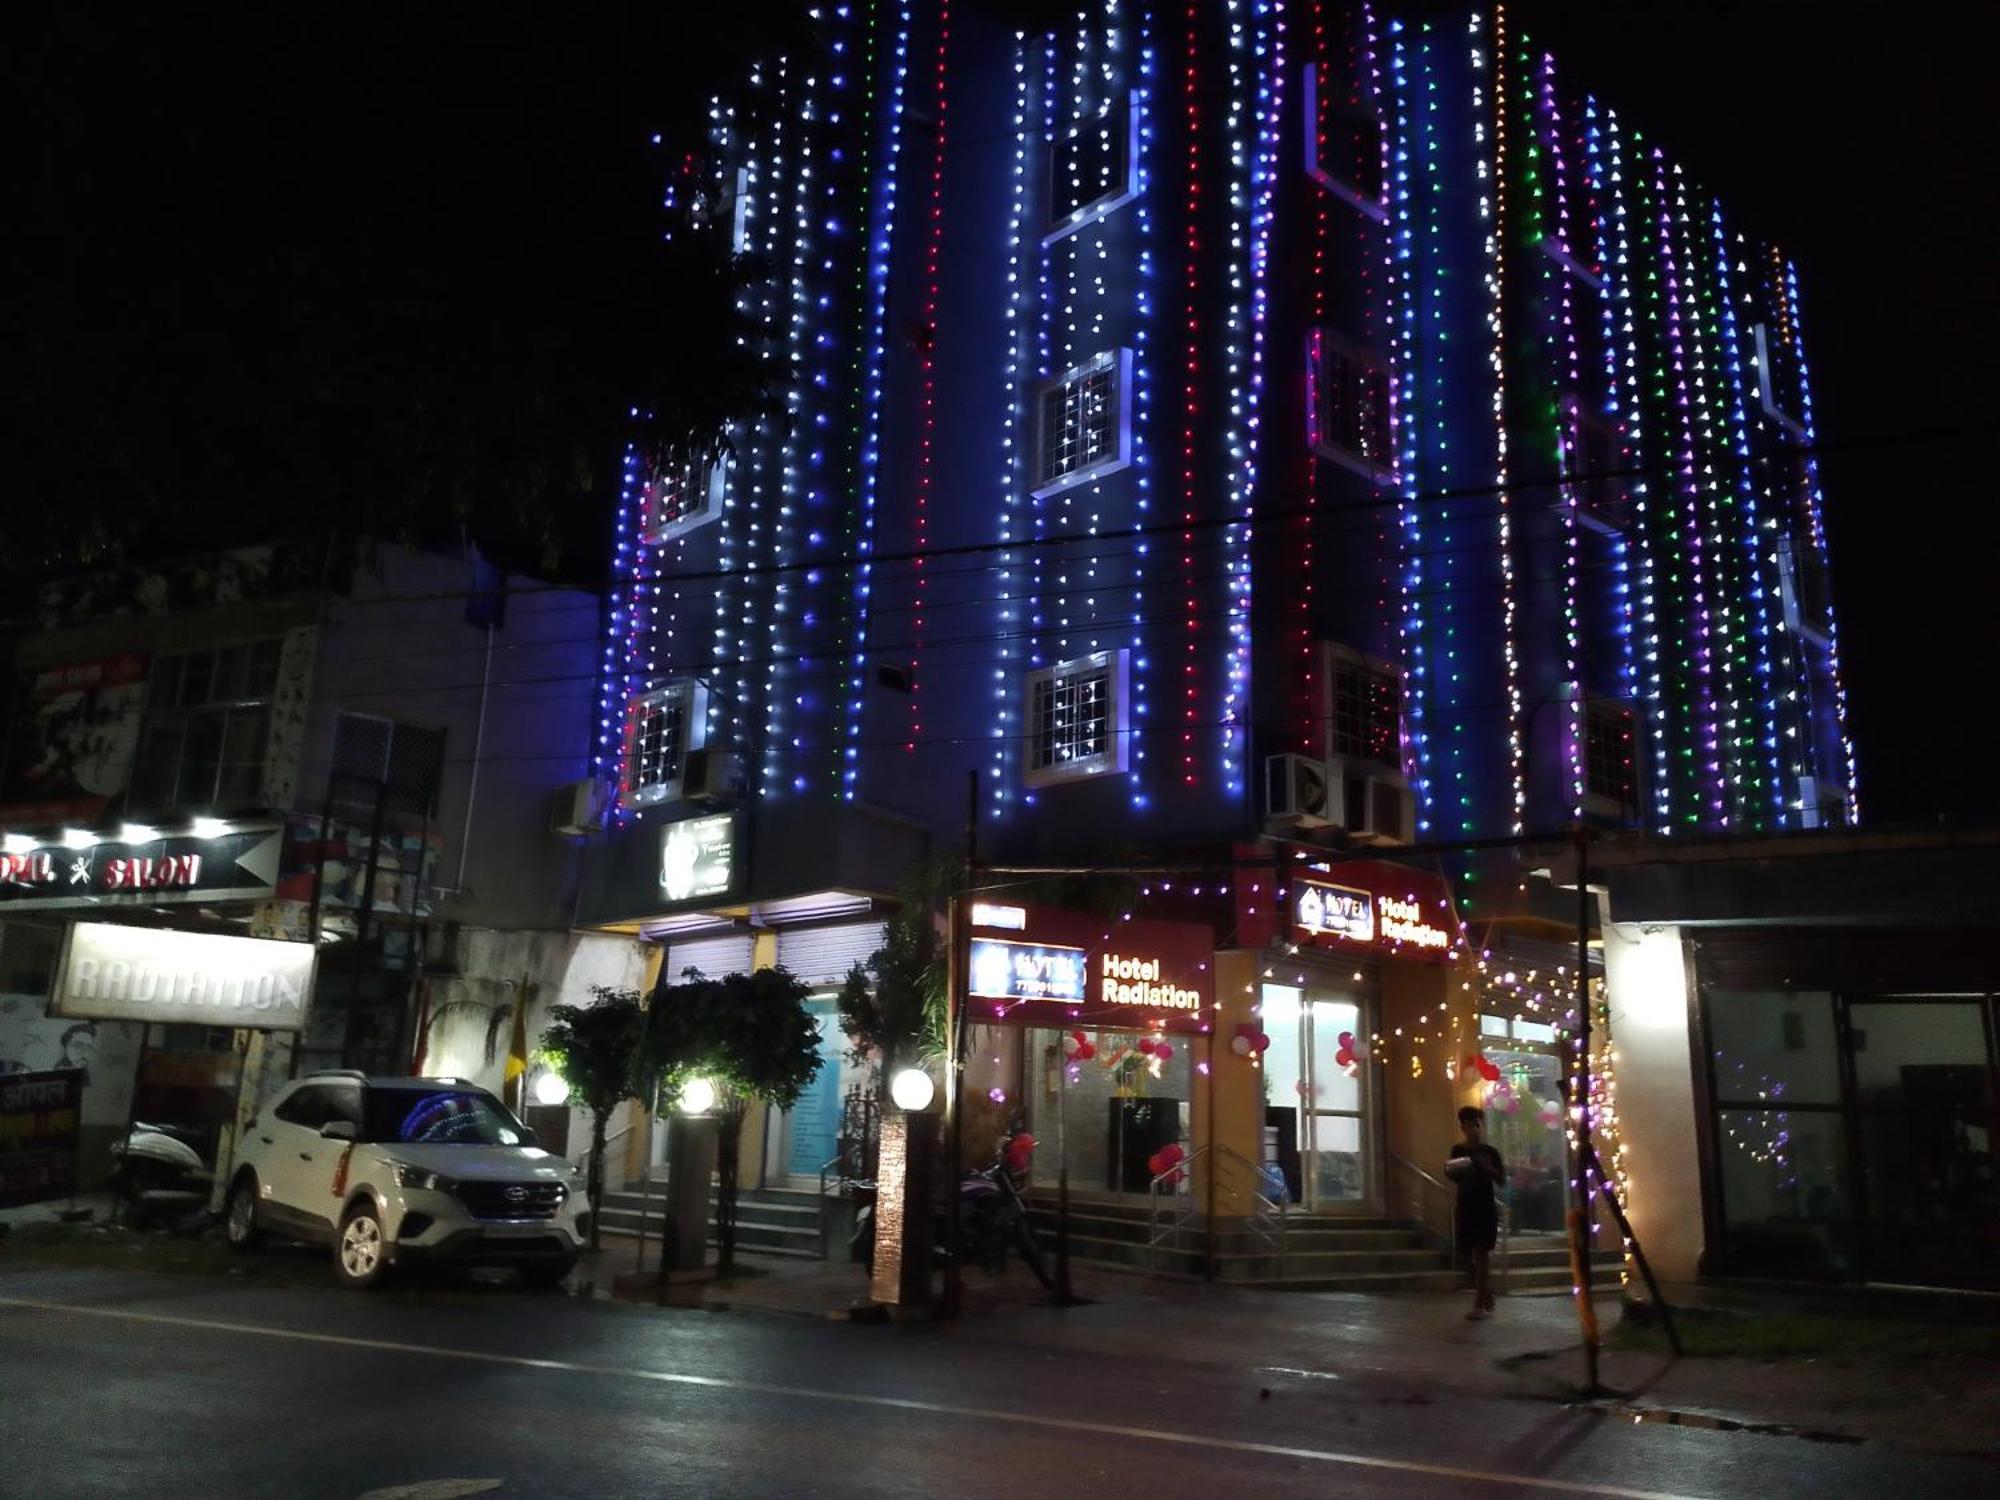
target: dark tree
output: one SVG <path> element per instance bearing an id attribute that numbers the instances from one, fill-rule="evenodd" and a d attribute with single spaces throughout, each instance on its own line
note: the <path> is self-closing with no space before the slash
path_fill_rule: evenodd
<path id="1" fill-rule="evenodd" d="M 595 1003 L 588 1006 L 557 1005 L 550 1011 L 550 1023 L 540 1037 L 540 1052 L 551 1068 L 568 1084 L 575 1099 L 591 1113 L 590 1161 L 586 1189 L 591 1205 L 591 1248 L 598 1248 L 607 1119 L 618 1104 L 635 1093 L 633 1079 L 643 1013 L 638 992 L 592 986 Z"/>

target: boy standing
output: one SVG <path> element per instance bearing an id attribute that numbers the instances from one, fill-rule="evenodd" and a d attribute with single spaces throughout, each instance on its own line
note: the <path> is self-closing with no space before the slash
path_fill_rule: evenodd
<path id="1" fill-rule="evenodd" d="M 1468 1105 L 1457 1111 L 1463 1139 L 1450 1148 L 1446 1171 L 1456 1185 L 1455 1238 L 1456 1248 L 1467 1257 L 1472 1270 L 1474 1303 L 1467 1316 L 1471 1321 L 1489 1318 L 1494 1307 L 1490 1283 L 1490 1257 L 1497 1240 L 1498 1214 L 1494 1188 L 1506 1180 L 1502 1159 L 1496 1150 L 1483 1142 L 1485 1119 L 1482 1109 Z"/>

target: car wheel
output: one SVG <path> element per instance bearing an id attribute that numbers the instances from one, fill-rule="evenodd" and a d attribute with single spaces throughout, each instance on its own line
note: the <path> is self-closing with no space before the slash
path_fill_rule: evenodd
<path id="1" fill-rule="evenodd" d="M 576 1266 L 576 1257 L 568 1257 L 559 1260 L 530 1262 L 522 1265 L 520 1270 L 523 1281 L 530 1286 L 541 1287 L 552 1287 L 560 1283 Z"/>
<path id="2" fill-rule="evenodd" d="M 225 1236 L 232 1249 L 241 1252 L 253 1251 L 262 1243 L 264 1236 L 257 1223 L 257 1186 L 254 1178 L 246 1175 L 238 1180 L 232 1189 L 225 1208 Z"/>
<path id="3" fill-rule="evenodd" d="M 364 1201 L 350 1209 L 342 1220 L 334 1251 L 336 1276 L 342 1285 L 356 1289 L 368 1289 L 380 1283 L 388 1270 L 387 1243 L 379 1216 L 373 1205 Z"/>

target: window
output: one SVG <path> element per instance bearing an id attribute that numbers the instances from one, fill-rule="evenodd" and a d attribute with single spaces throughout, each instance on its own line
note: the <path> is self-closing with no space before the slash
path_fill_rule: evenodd
<path id="1" fill-rule="evenodd" d="M 369 1088 L 366 1098 L 366 1117 L 362 1133 L 369 1142 L 399 1144 L 519 1145 L 523 1141 L 515 1122 L 490 1096 L 473 1091 L 405 1088 Z"/>
<path id="2" fill-rule="evenodd" d="M 1308 345 L 1308 411 L 1311 441 L 1316 452 L 1378 481 L 1394 479 L 1395 465 L 1391 387 L 1387 365 L 1379 357 L 1325 329 L 1313 330 Z"/>
<path id="3" fill-rule="evenodd" d="M 262 801 L 274 693 L 282 644 L 276 639 L 161 654 L 154 659 L 148 682 L 146 718 L 134 767 L 128 808 L 141 813 L 251 806 Z"/>
<path id="4" fill-rule="evenodd" d="M 1625 821 L 1636 815 L 1638 808 L 1638 762 L 1632 706 L 1619 700 L 1591 697 L 1585 703 L 1584 804 L 1586 810 Z"/>
<path id="5" fill-rule="evenodd" d="M 336 809 L 372 811 L 379 800 L 386 807 L 429 815 L 436 812 L 444 764 L 445 730 L 418 727 L 376 715 L 342 712 L 336 720 L 329 796 Z"/>
<path id="6" fill-rule="evenodd" d="M 1781 598 L 1785 622 L 1788 628 L 1822 644 L 1830 641 L 1832 628 L 1830 595 L 1824 555 L 1809 539 L 1787 534 L 1780 542 L 1779 553 Z"/>
<path id="7" fill-rule="evenodd" d="M 330 1121 L 354 1118 L 354 1112 L 345 1108 L 334 1087 L 322 1085 L 310 1085 L 296 1091 L 279 1104 L 273 1112 L 278 1119 L 308 1129 L 317 1130 Z"/>
<path id="8" fill-rule="evenodd" d="M 1035 671 L 1028 678 L 1026 781 L 1031 786 L 1125 771 L 1127 764 L 1127 702 L 1128 652 L 1121 651 L 1099 653 Z"/>
<path id="9" fill-rule="evenodd" d="M 1582 401 L 1573 396 L 1563 399 L 1564 421 L 1561 436 L 1561 474 L 1576 504 L 1577 519 L 1586 526 L 1606 534 L 1621 534 L 1631 523 L 1631 496 L 1620 471 L 1628 467 L 1622 439 L 1616 427 L 1588 409 Z"/>
<path id="10" fill-rule="evenodd" d="M 665 543 L 720 517 L 723 508 L 729 462 L 727 455 L 706 459 L 691 460 L 666 472 L 656 472 L 641 490 L 640 534 L 646 542 Z"/>
<path id="11" fill-rule="evenodd" d="M 1131 350 L 1107 351 L 1039 386 L 1035 401 L 1034 493 L 1038 498 L 1103 476 L 1127 466 L 1130 460 L 1130 418 Z"/>
<path id="12" fill-rule="evenodd" d="M 689 751 L 702 747 L 705 735 L 706 691 L 698 681 L 683 680 L 635 697 L 629 709 L 626 730 L 624 796 L 629 805 L 646 806 L 679 799 Z"/>
<path id="13" fill-rule="evenodd" d="M 1329 689 L 1328 754 L 1341 759 L 1368 762 L 1401 769 L 1401 720 L 1403 708 L 1403 681 L 1401 671 L 1390 664 L 1372 661 L 1341 646 L 1329 646 L 1326 672 Z"/>
<path id="14" fill-rule="evenodd" d="M 1785 409 L 1781 374 L 1774 361 L 1774 339 L 1767 324 L 1760 322 L 1753 325 L 1754 363 L 1756 371 L 1760 404 L 1766 412 L 1797 440 L 1804 442 L 1808 436 L 1806 428 Z"/>
<path id="15" fill-rule="evenodd" d="M 1049 145 L 1050 187 L 1047 240 L 1057 239 L 1107 215 L 1136 196 L 1136 118 L 1128 95 L 1106 103 L 1095 116 L 1075 123 L 1067 133 L 1057 136 Z"/>
<path id="16" fill-rule="evenodd" d="M 1388 215 L 1384 197 L 1384 133 L 1380 119 L 1369 109 L 1352 101 L 1353 89 L 1321 63 L 1307 64 L 1305 76 L 1305 159 L 1310 175 L 1325 188 L 1379 222 L 1387 223 Z"/>

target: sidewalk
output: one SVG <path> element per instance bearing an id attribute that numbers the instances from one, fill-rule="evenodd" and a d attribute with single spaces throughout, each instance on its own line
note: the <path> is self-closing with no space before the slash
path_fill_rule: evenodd
<path id="1" fill-rule="evenodd" d="M 1468 1322 L 1460 1295 L 1272 1292 L 1076 1268 L 1072 1284 L 1085 1305 L 1055 1309 L 1023 1267 L 1012 1263 L 999 1279 L 975 1271 L 965 1279 L 966 1317 L 947 1327 L 952 1339 L 1033 1344 L 1056 1356 L 1066 1350 L 1225 1367 L 1275 1392 L 1345 1382 L 1377 1391 L 1374 1399 L 1439 1404 L 1457 1396 L 1580 1404 L 1584 1364 L 1573 1299 L 1557 1296 L 1502 1298 L 1492 1321 Z M 1969 1328 L 1868 1320 L 1874 1347 L 1815 1354 L 1673 1358 L 1646 1335 L 1621 1330 L 1618 1297 L 1599 1297 L 1601 1397 L 1587 1403 L 1611 1420 L 1662 1421 L 2000 1458 L 2000 1336 Z M 867 1303 L 867 1281 L 859 1266 L 742 1255 L 749 1276 L 704 1284 L 691 1306 L 826 1319 Z M 579 1269 L 579 1290 L 607 1296 L 610 1276 L 633 1268 L 636 1242 L 606 1236 L 599 1269 Z"/>

